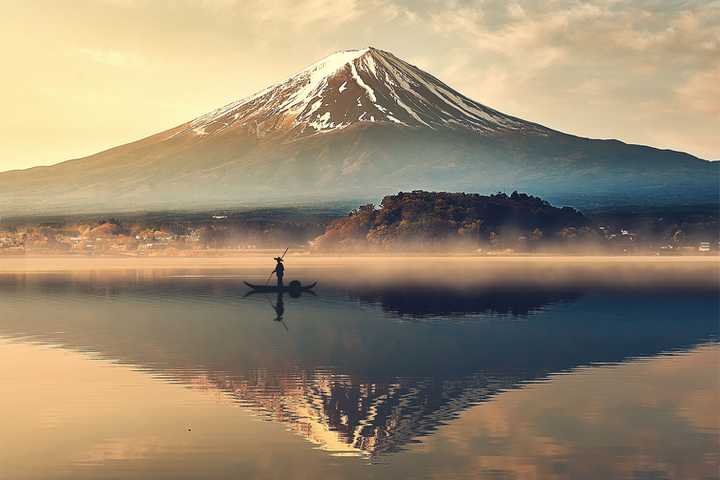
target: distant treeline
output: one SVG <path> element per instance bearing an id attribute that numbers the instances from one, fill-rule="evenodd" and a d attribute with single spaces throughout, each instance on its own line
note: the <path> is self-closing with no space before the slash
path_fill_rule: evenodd
<path id="1" fill-rule="evenodd" d="M 447 249 L 496 251 L 509 250 L 524 252 L 536 251 L 618 253 L 638 252 L 668 254 L 718 251 L 720 232 L 717 205 L 707 205 L 664 207 L 627 207 L 590 211 L 586 213 L 567 207 L 557 208 L 540 198 L 522 193 L 484 195 L 460 193 L 414 191 L 385 197 L 379 205 L 368 204 L 358 208 L 345 217 L 332 222 L 323 234 L 312 242 L 315 249 L 341 251 L 364 250 L 420 250 Z"/>
<path id="2" fill-rule="evenodd" d="M 348 206 L 267 208 L 247 210 L 219 210 L 207 212 L 164 212 L 98 216 L 92 215 L 0 220 L 0 253 L 19 253 L 37 251 L 63 251 L 73 253 L 179 254 L 183 251 L 229 249 L 309 247 L 317 251 L 404 251 L 411 250 L 506 251 L 609 252 L 684 253 L 717 251 L 720 229 L 717 205 L 697 205 L 662 207 L 621 207 L 579 211 L 568 207 L 557 208 L 540 198 L 522 193 L 485 195 L 461 193 L 414 191 L 384 197 L 379 205 L 365 204 L 347 214 Z"/>
<path id="3" fill-rule="evenodd" d="M 18 218 L 0 222 L 0 249 L 13 253 L 50 251 L 55 252 L 102 254 L 167 253 L 198 250 L 270 248 L 283 248 L 287 246 L 302 246 L 323 233 L 330 220 L 337 218 L 341 214 L 329 210 L 311 209 L 275 208 L 237 211 L 140 213 L 111 216 L 86 215 L 22 219 Z"/>

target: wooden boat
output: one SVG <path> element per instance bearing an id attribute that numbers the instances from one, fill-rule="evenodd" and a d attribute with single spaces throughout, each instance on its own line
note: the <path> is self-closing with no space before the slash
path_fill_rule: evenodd
<path id="1" fill-rule="evenodd" d="M 258 285 L 247 282 L 244 282 L 246 285 L 255 291 L 260 292 L 292 292 L 307 291 L 312 289 L 316 286 L 317 282 L 312 283 L 307 285 L 303 285 L 297 281 L 293 281 L 279 288 L 277 285 Z"/>

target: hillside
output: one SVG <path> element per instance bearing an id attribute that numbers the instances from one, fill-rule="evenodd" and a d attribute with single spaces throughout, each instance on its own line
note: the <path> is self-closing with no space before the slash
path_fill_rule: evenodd
<path id="1" fill-rule="evenodd" d="M 314 248 L 322 250 L 383 249 L 428 248 L 454 246 L 463 247 L 493 246 L 501 240 L 524 238 L 524 241 L 539 241 L 547 237 L 551 239 L 561 233 L 564 229 L 585 227 L 590 223 L 583 214 L 569 207 L 557 208 L 539 198 L 514 192 L 509 196 L 503 193 L 487 196 L 475 194 L 415 191 L 385 197 L 377 208 L 371 204 L 360 207 L 347 216 L 330 224 L 325 233 L 313 242 Z"/>

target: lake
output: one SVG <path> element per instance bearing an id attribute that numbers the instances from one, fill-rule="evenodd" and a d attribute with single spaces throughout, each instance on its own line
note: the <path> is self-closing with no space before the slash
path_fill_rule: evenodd
<path id="1" fill-rule="evenodd" d="M 514 479 L 718 479 L 720 424 L 719 263 L 716 258 L 471 258 L 453 257 L 339 258 L 287 257 L 286 280 L 319 281 L 314 291 L 297 294 L 252 294 L 242 281 L 264 283 L 274 264 L 270 258 L 198 259 L 0 259 L 0 479 L 15 479 L 433 478 Z"/>

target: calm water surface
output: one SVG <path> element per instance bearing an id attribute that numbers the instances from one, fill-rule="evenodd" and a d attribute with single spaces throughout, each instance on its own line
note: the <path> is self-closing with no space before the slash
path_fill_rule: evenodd
<path id="1" fill-rule="evenodd" d="M 209 270 L 135 270 L 0 274 L 0 479 L 167 478 L 423 478 L 718 479 L 720 419 L 717 264 L 681 275 L 651 270 L 636 279 L 614 267 L 599 271 L 510 270 L 498 265 L 480 272 L 466 266 L 427 268 L 431 277 L 400 270 L 375 281 L 341 265 L 304 266 L 287 277 L 320 280 L 315 295 L 249 295 L 241 280 L 264 282 L 267 270 L 253 267 Z"/>

